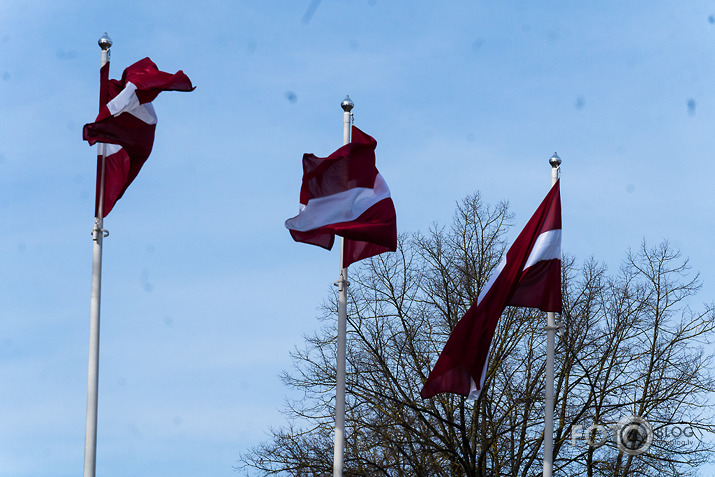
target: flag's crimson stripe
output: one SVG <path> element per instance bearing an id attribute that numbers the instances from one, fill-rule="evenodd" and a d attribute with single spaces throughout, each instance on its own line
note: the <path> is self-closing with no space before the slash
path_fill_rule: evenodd
<path id="1" fill-rule="evenodd" d="M 343 260 L 342 264 L 343 268 L 348 268 L 351 264 L 361 260 L 367 258 L 389 251 L 395 251 L 397 247 L 389 246 L 383 246 L 364 241 L 349 240 L 347 238 L 344 243 L 343 256 Z"/>
<path id="2" fill-rule="evenodd" d="M 561 313 L 562 309 L 562 305 L 560 289 L 553 289 L 560 286 L 561 263 L 560 259 L 554 259 L 552 260 L 543 260 L 538 262 L 523 273 L 520 279 L 518 287 L 509 301 L 509 306 L 528 307 L 535 307 L 544 310 L 548 310 Z"/>
<path id="3" fill-rule="evenodd" d="M 357 128 L 353 127 L 353 141 L 342 147 L 326 158 L 319 158 L 312 154 L 304 154 L 303 159 L 303 179 L 300 197 L 300 202 L 305 205 L 312 199 L 324 197 L 340 193 L 353 188 L 372 188 L 378 172 L 375 166 L 375 156 L 376 140 L 363 133 Z"/>
<path id="4" fill-rule="evenodd" d="M 132 157 L 135 154 L 142 156 L 146 159 L 152 150 L 156 127 L 156 124 L 148 124 L 132 114 L 122 114 L 109 120 L 84 125 L 83 137 L 92 145 L 98 142 L 117 144 L 123 146 Z"/>
<path id="5" fill-rule="evenodd" d="M 124 85 L 129 82 L 133 83 L 137 88 L 137 94 L 139 101 L 143 104 L 153 101 L 161 91 L 191 91 L 195 89 L 190 80 L 181 70 L 173 74 L 165 72 L 159 70 L 157 66 L 147 57 L 135 63 L 123 71 L 122 80 L 115 82 Z"/>
<path id="6" fill-rule="evenodd" d="M 116 202 L 123 194 L 126 189 L 125 184 L 127 184 L 131 160 L 123 148 L 119 148 L 119 150 L 105 157 L 105 181 L 103 211 L 103 216 L 108 215 Z M 99 193 L 96 194 L 95 215 L 98 216 L 99 200 Z M 101 156 L 98 156 L 98 171 L 101 170 Z M 100 174 L 97 174 L 97 191 L 99 191 Z"/>
<path id="7" fill-rule="evenodd" d="M 330 250 L 334 244 L 335 234 L 333 230 L 329 227 L 321 227 L 321 228 L 305 232 L 296 231 L 296 230 L 289 229 L 290 234 L 295 241 L 315 245 Z"/>
<path id="8" fill-rule="evenodd" d="M 388 247 L 394 251 L 396 248 L 396 218 L 394 206 L 392 199 L 388 197 L 376 203 L 368 209 L 355 220 L 332 224 L 330 227 L 339 235 L 352 240 L 367 241 Z"/>
<path id="9" fill-rule="evenodd" d="M 427 399 L 444 392 L 449 392 L 469 397 L 472 386 L 472 379 L 468 369 L 461 364 L 458 360 L 453 360 L 450 355 L 443 353 L 440 357 L 440 362 L 444 371 L 438 374 L 433 371 L 421 390 L 420 395 L 423 399 Z"/>

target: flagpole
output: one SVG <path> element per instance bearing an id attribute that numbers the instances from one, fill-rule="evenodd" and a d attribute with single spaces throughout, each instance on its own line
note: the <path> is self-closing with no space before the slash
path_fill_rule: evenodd
<path id="1" fill-rule="evenodd" d="M 339 292 L 338 307 L 338 333 L 336 379 L 336 390 L 334 450 L 333 477 L 342 477 L 344 461 L 345 420 L 346 354 L 347 303 L 348 268 L 343 266 L 345 239 L 341 236 L 340 271 L 339 279 L 336 283 Z M 351 127 L 353 102 L 347 94 L 341 104 L 343 111 L 343 145 L 348 144 L 351 140 Z"/>
<path id="2" fill-rule="evenodd" d="M 554 366 L 555 344 L 555 333 L 558 328 L 555 321 L 555 312 L 547 312 L 547 348 L 545 388 L 545 410 L 544 433 L 544 456 L 543 477 L 552 477 L 553 469 L 553 429 L 554 407 Z M 551 184 L 554 185 L 558 179 L 561 160 L 555 152 L 549 161 L 552 168 L 551 175 Z"/>
<path id="3" fill-rule="evenodd" d="M 86 421 L 85 444 L 84 477 L 94 477 L 96 464 L 97 419 L 98 411 L 98 384 L 99 350 L 100 309 L 101 289 L 102 247 L 103 238 L 108 234 L 103 228 L 104 187 L 105 165 L 105 144 L 99 142 L 98 146 L 99 168 L 99 184 L 97 214 L 92 232 L 93 240 L 93 257 L 91 291 L 90 308 L 90 325 Z M 109 59 L 112 42 L 106 33 L 98 41 L 101 51 L 101 67 L 105 66 Z"/>

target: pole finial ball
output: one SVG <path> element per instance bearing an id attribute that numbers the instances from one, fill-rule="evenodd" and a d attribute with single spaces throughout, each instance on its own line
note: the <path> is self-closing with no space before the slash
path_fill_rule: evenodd
<path id="1" fill-rule="evenodd" d="M 98 40 L 98 44 L 102 50 L 109 50 L 113 43 L 111 39 L 107 34 L 106 31 L 103 36 Z"/>
<path id="2" fill-rule="evenodd" d="M 341 107 L 345 112 L 349 112 L 353 109 L 354 105 L 354 104 L 349 95 L 346 95 L 346 96 L 341 103 Z"/>
<path id="3" fill-rule="evenodd" d="M 555 152 L 551 158 L 550 157 L 549 162 L 553 168 L 557 168 L 561 165 L 562 161 L 556 152 Z"/>

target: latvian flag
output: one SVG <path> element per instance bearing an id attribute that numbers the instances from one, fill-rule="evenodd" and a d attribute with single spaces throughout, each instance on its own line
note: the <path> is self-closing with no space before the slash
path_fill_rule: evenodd
<path id="1" fill-rule="evenodd" d="M 105 64 L 100 71 L 100 111 L 94 123 L 86 124 L 83 129 L 83 139 L 93 145 L 98 142 L 107 143 L 105 154 L 105 172 L 103 216 L 108 215 L 115 203 L 122 195 L 137 175 L 152 150 L 156 126 L 157 118 L 151 103 L 161 91 L 190 91 L 194 89 L 189 79 L 182 71 L 172 74 L 160 71 L 149 58 L 144 58 L 124 70 L 121 80 L 108 80 L 109 63 Z M 95 211 L 95 217 L 99 214 L 98 208 L 100 191 L 101 157 L 98 157 L 97 188 Z"/>
<path id="2" fill-rule="evenodd" d="M 300 211 L 297 216 L 287 220 L 285 224 L 295 241 L 313 244 L 331 250 L 336 235 L 344 236 L 343 268 L 355 262 L 388 251 L 395 251 L 397 242 L 396 215 L 388 186 L 375 166 L 376 140 L 353 126 L 352 131 L 352 141 L 325 158 L 319 158 L 312 154 L 303 154 L 303 177 L 300 195 Z"/>
<path id="3" fill-rule="evenodd" d="M 557 181 L 498 266 L 478 298 L 455 327 L 420 393 L 423 400 L 441 393 L 449 392 L 476 399 L 484 385 L 488 363 L 489 349 L 500 315 L 508 305 L 522 307 L 533 307 L 549 312 L 562 312 L 560 251 L 561 243 L 561 219 L 560 186 Z"/>

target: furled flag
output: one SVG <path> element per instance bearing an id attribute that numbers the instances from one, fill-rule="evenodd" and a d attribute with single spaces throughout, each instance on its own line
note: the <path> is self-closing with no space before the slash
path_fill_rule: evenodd
<path id="1" fill-rule="evenodd" d="M 300 194 L 300 211 L 297 216 L 287 220 L 285 224 L 295 241 L 313 244 L 331 250 L 336 235 L 344 236 L 343 267 L 347 267 L 352 263 L 388 251 L 395 251 L 397 242 L 396 223 L 396 214 L 387 184 L 375 167 L 376 140 L 353 125 L 352 130 L 352 141 L 325 158 L 319 158 L 312 154 L 303 154 L 303 176 Z"/>
<path id="2" fill-rule="evenodd" d="M 82 138 L 92 145 L 98 142 L 107 143 L 105 154 L 105 170 L 103 216 L 108 215 L 115 203 L 122 195 L 137 175 L 152 150 L 157 118 L 151 103 L 161 91 L 190 91 L 194 89 L 189 78 L 181 71 L 174 74 L 163 72 L 148 58 L 144 58 L 124 70 L 121 80 L 108 80 L 109 63 L 104 64 L 100 72 L 100 111 L 94 123 L 84 125 Z M 100 189 L 101 156 L 98 163 L 95 217 L 98 213 Z"/>
<path id="3" fill-rule="evenodd" d="M 562 312 L 560 247 L 561 243 L 561 211 L 559 181 L 557 181 L 495 270 L 478 298 L 455 327 L 420 393 L 422 398 L 426 399 L 445 392 L 463 395 L 471 399 L 477 399 L 485 381 L 490 345 L 499 317 L 507 305 L 538 308 L 543 311 Z"/>

